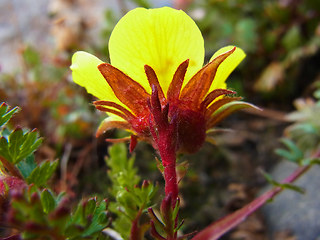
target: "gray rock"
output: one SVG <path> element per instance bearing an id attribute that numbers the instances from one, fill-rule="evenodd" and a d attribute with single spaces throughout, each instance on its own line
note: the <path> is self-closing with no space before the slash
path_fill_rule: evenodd
<path id="1" fill-rule="evenodd" d="M 299 240 L 320 240 L 320 189 L 319 185 L 320 181 L 320 166 L 313 166 L 310 170 L 297 180 L 294 184 L 301 187 L 305 190 L 305 194 L 301 194 L 297 192 L 289 190 L 286 190 L 276 196 L 272 202 L 265 205 L 262 210 L 266 220 L 267 226 L 270 232 L 272 240 L 275 233 L 281 231 L 289 231 Z M 291 162 L 284 161 L 277 165 L 272 172 L 272 174 L 277 181 L 280 181 L 292 173 L 297 166 Z"/>
<path id="2" fill-rule="evenodd" d="M 45 56 L 52 55 L 55 46 L 53 37 L 51 32 L 53 20 L 49 17 L 49 5 L 58 0 L 12 0 L 8 1 L 4 0 L 0 0 L 0 72 L 5 73 L 10 73 L 15 71 L 21 67 L 20 65 L 21 61 L 19 54 L 19 50 L 26 44 L 34 47 Z M 88 34 L 92 34 L 92 38 L 98 39 L 103 25 L 105 9 L 110 8 L 116 11 L 120 11 L 116 0 L 93 0 L 89 1 L 83 0 L 78 0 L 80 6 L 77 13 L 82 17 L 89 20 L 91 24 L 88 30 Z"/>

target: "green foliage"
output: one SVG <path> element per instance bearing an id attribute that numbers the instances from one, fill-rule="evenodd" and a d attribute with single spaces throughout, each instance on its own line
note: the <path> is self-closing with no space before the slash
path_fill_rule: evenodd
<path id="1" fill-rule="evenodd" d="M 280 156 L 292 162 L 299 163 L 303 158 L 303 153 L 296 145 L 292 140 L 285 138 L 283 138 L 281 142 L 285 145 L 287 149 L 276 149 L 275 152 Z"/>
<path id="2" fill-rule="evenodd" d="M 205 38 L 206 50 L 209 55 L 221 47 L 232 43 L 244 49 L 248 55 L 247 61 L 249 68 L 244 68 L 250 75 L 249 79 L 257 79 L 261 72 L 267 73 L 262 80 L 265 84 L 257 90 L 268 91 L 281 82 L 291 67 L 302 59 L 314 55 L 319 49 L 319 33 L 318 29 L 320 4 L 316 1 L 294 2 L 289 7 L 285 1 L 237 1 L 202 0 L 194 2 L 194 10 L 201 10 L 205 13 L 197 19 Z M 12 130 L 5 125 L 19 109 L 15 107 L 9 111 L 8 106 L 3 103 L 0 107 L 0 156 L 9 163 L 0 162 L 0 173 L 11 174 L 8 164 L 19 172 L 26 183 L 30 184 L 29 188 L 12 196 L 12 202 L 7 219 L 12 221 L 12 225 L 21 231 L 23 239 L 106 239 L 101 232 L 110 223 L 106 211 L 107 204 L 105 200 L 99 201 L 94 197 L 75 205 L 74 212 L 70 207 L 71 203 L 63 194 L 57 195 L 46 187 L 48 181 L 58 166 L 58 161 L 37 163 L 33 154 L 42 142 L 36 131 L 29 131 L 19 128 Z M 85 97 L 76 95 L 68 85 L 66 70 L 65 59 L 55 58 L 56 63 L 42 61 L 41 53 L 32 47 L 27 47 L 21 52 L 24 66 L 21 74 L 14 76 L 7 81 L 0 81 L 0 94 L 14 101 L 14 105 L 20 105 L 16 96 L 24 95 L 23 101 L 30 110 L 37 108 L 38 115 L 23 117 L 28 121 L 34 118 L 33 127 L 42 116 L 46 116 L 44 129 L 54 129 L 46 135 L 60 143 L 82 137 L 87 129 L 91 136 L 92 124 L 98 122 L 97 118 L 93 118 Z M 113 224 L 114 228 L 126 239 L 130 238 L 130 229 L 136 221 L 142 232 L 149 227 L 141 217 L 153 203 L 157 187 L 146 181 L 141 184 L 141 180 L 134 165 L 134 157 L 128 159 L 125 145 L 116 145 L 110 148 L 110 157 L 107 162 L 110 168 L 109 175 L 113 185 L 110 189 L 112 200 L 109 208 L 117 217 Z M 295 123 L 286 130 L 286 137 L 281 141 L 286 148 L 275 150 L 279 155 L 302 166 L 320 163 L 319 153 L 320 131 L 320 100 L 311 105 L 306 105 L 289 116 Z M 160 209 L 161 222 L 154 213 L 149 213 L 158 231 L 162 234 L 167 232 L 176 220 L 178 213 L 178 206 L 171 212 Z M 103 37 L 105 44 L 102 49 L 108 56 L 107 41 L 119 16 L 110 10 L 106 12 L 106 18 Z M 238 109 L 252 106 L 242 102 L 233 102 L 216 112 L 217 119 L 222 118 Z M 273 180 L 268 174 L 264 175 L 273 186 L 301 191 L 301 189 L 291 184 L 282 184 Z M 143 7 L 150 7 L 150 0 L 126 0 L 118 3 L 131 2 Z M 315 97 L 320 99 L 320 90 L 316 90 Z M 255 85 L 249 83 L 246 87 Z M 272 86 L 268 89 L 266 83 Z M 179 230 L 180 224 L 174 231 Z M 23 81 L 18 77 L 23 76 Z M 294 68 L 296 72 L 300 68 Z M 49 117 L 42 114 L 47 113 Z"/>
<path id="3" fill-rule="evenodd" d="M 57 202 L 53 195 L 48 189 L 44 189 L 41 194 L 40 197 L 44 213 L 47 214 L 55 209 Z"/>
<path id="4" fill-rule="evenodd" d="M 262 173 L 265 178 L 269 183 L 270 184 L 275 187 L 279 187 L 283 189 L 286 189 L 295 191 L 303 194 L 304 193 L 305 193 L 304 189 L 301 188 L 295 185 L 288 183 L 280 183 L 277 181 L 275 181 L 271 175 L 263 171 L 262 172 Z"/>
<path id="5" fill-rule="evenodd" d="M 11 174 L 14 174 L 14 169 L 20 172 L 21 175 L 28 184 L 32 183 L 38 186 L 46 186 L 47 182 L 54 172 L 58 164 L 58 161 L 51 162 L 47 161 L 43 162 L 38 165 L 35 162 L 33 152 L 36 151 L 42 142 L 42 138 L 39 138 L 37 130 L 27 131 L 20 128 L 16 128 L 12 131 L 6 127 L 4 132 L 3 130 L 0 135 L 0 155 L 2 158 L 2 164 L 0 165 L 2 172 L 6 172 L 5 168 L 10 171 L 11 169 Z M 18 108 L 14 108 L 9 111 L 7 105 L 3 103 L 0 108 L 0 120 L 3 128 L 5 127 L 5 123 L 9 121 Z"/>
<path id="6" fill-rule="evenodd" d="M 149 215 L 152 220 L 151 229 L 151 235 L 156 238 L 155 239 L 159 240 L 164 239 L 169 239 L 176 235 L 179 230 L 183 224 L 182 220 L 178 225 L 177 223 L 179 210 L 180 200 L 177 201 L 174 208 L 172 206 L 173 203 L 170 195 L 167 195 L 163 200 L 160 209 L 161 221 L 158 217 L 154 212 L 153 209 L 149 208 L 148 211 Z M 180 236 L 179 239 L 186 239 L 187 235 L 183 235 L 185 236 Z M 162 237 L 166 235 L 166 238 Z"/>
<path id="7" fill-rule="evenodd" d="M 21 128 L 17 128 L 7 137 L 9 138 L 1 137 L 0 140 L 0 155 L 5 158 L 12 163 L 15 164 L 19 162 L 27 157 L 31 154 L 39 147 L 42 142 L 42 139 L 38 137 L 38 134 L 36 130 L 34 130 L 30 132 L 24 132 Z"/>
<path id="8" fill-rule="evenodd" d="M 282 157 L 288 160 L 304 166 L 309 165 L 315 164 L 319 164 L 320 154 L 320 124 L 319 120 L 320 114 L 320 99 L 317 99 L 317 101 L 310 99 L 301 99 L 296 103 L 297 107 L 297 111 L 290 114 L 287 118 L 295 122 L 286 129 L 286 137 L 280 141 L 285 145 L 286 149 L 276 149 L 276 153 Z M 315 92 L 315 96 L 319 90 L 319 88 Z"/>
<path id="9" fill-rule="evenodd" d="M 65 198 L 61 198 L 61 196 L 56 196 L 48 189 L 41 190 L 32 185 L 22 193 L 18 193 L 12 196 L 12 208 L 9 213 L 9 220 L 12 225 L 18 224 L 20 230 L 22 230 L 22 235 L 23 239 L 47 239 L 47 238 L 76 240 L 77 239 L 101 239 L 102 235 L 102 231 L 110 222 L 107 212 L 107 203 L 105 200 L 99 201 L 95 198 L 81 201 L 78 205 L 75 211 L 72 212 L 69 207 L 69 201 Z"/>
<path id="10" fill-rule="evenodd" d="M 3 130 L 0 134 L 1 138 L 0 139 L 0 155 L 12 164 L 16 164 L 30 155 L 41 145 L 42 139 L 38 137 L 38 134 L 36 130 L 30 132 L 24 131 L 20 128 L 16 128 L 16 129 L 6 134 L 6 136 L 3 136 Z M 4 128 L 6 123 L 10 120 L 14 113 L 18 111 L 18 107 L 8 110 L 8 106 L 3 102 L 0 107 L 0 127 Z"/>
<path id="11" fill-rule="evenodd" d="M 220 48 L 231 43 L 244 49 L 246 53 L 251 53 L 255 51 L 257 47 L 257 43 L 259 39 L 258 30 L 259 24 L 260 24 L 254 16 L 259 14 L 263 14 L 261 11 L 263 3 L 257 2 L 253 2 L 246 4 L 241 1 L 201 1 L 201 5 L 198 1 L 191 6 L 199 11 L 204 11 L 198 16 L 194 16 L 201 31 L 204 35 L 205 41 L 205 48 L 211 54 Z M 240 7 L 243 11 L 237 11 Z"/>
<path id="12" fill-rule="evenodd" d="M 116 231 L 120 233 L 124 239 L 129 239 L 132 222 L 138 219 L 139 220 L 141 213 L 145 213 L 149 207 L 153 204 L 152 201 L 157 191 L 157 186 L 155 186 L 149 182 L 145 181 L 140 188 L 138 185 L 140 179 L 137 175 L 137 170 L 134 166 L 134 157 L 127 159 L 127 150 L 125 144 L 117 144 L 109 148 L 110 158 L 106 159 L 107 164 L 110 168 L 109 172 L 109 176 L 112 182 L 112 187 L 110 191 L 116 202 L 110 202 L 110 211 L 116 214 L 117 218 L 113 221 L 113 225 Z"/>
<path id="13" fill-rule="evenodd" d="M 70 201 L 62 194 L 56 195 L 46 187 L 48 181 L 58 166 L 58 160 L 52 162 L 46 161 L 36 164 L 33 153 L 38 148 L 42 141 L 35 130 L 30 132 L 17 127 L 12 131 L 4 126 L 18 109 L 17 107 L 9 111 L 7 105 L 3 103 L 0 107 L 0 122 L 2 128 L 0 142 L 0 153 L 1 159 L 0 170 L 0 174 L 5 177 L 11 175 L 20 181 L 21 186 L 15 186 L 16 191 L 12 193 L 10 198 L 6 199 L 6 195 L 0 198 L 0 209 L 6 208 L 6 212 L 2 213 L 0 217 L 0 224 L 4 222 L 13 228 L 19 229 L 20 236 L 24 239 L 68 239 L 72 240 L 81 239 L 108 239 L 103 235 L 102 230 L 108 226 L 110 222 L 107 212 L 107 200 L 98 201 L 96 197 L 86 200 L 82 200 L 72 213 L 70 206 Z M 28 185 L 23 185 L 23 179 Z"/>
<path id="14" fill-rule="evenodd" d="M 99 121 L 99 117 L 92 117 L 94 107 L 88 104 L 88 95 L 84 95 L 83 92 L 79 92 L 77 87 L 68 81 L 69 73 L 69 56 L 62 54 L 49 57 L 43 54 L 42 49 L 37 49 L 26 44 L 19 52 L 22 62 L 23 67 L 12 73 L 0 75 L 0 99 L 5 99 L 11 105 L 23 106 L 24 111 L 20 112 L 19 119 L 23 119 L 24 125 L 31 126 L 36 126 L 42 134 L 46 135 L 48 142 L 52 142 L 56 146 L 62 145 L 66 139 L 77 139 L 92 136 L 92 129 L 96 126 Z"/>
<path id="15" fill-rule="evenodd" d="M 76 210 L 72 215 L 67 227 L 66 231 L 73 234 L 77 234 L 81 233 L 81 237 L 89 237 L 96 234 L 100 232 L 110 223 L 108 215 L 106 210 L 108 205 L 106 199 L 98 203 L 97 198 L 90 198 L 90 199 L 82 201 L 78 206 Z M 82 231 L 76 230 L 75 226 L 82 226 Z"/>
<path id="16" fill-rule="evenodd" d="M 37 165 L 35 161 L 34 155 L 29 155 L 27 158 L 21 161 L 17 164 L 16 165 L 24 179 L 28 178 L 32 172 L 33 172 L 36 167 L 37 169 Z"/>
<path id="17" fill-rule="evenodd" d="M 2 104 L 1 102 L 0 109 L 0 128 L 9 121 L 14 114 L 18 111 L 19 111 L 19 108 L 16 107 L 14 108 L 9 111 L 8 108 L 9 108 L 8 105 L 3 102 Z"/>
<path id="18" fill-rule="evenodd" d="M 140 7 L 146 8 L 150 8 L 152 7 L 150 1 L 151 0 L 130 0 L 139 6 Z"/>
<path id="19" fill-rule="evenodd" d="M 37 186 L 45 186 L 47 182 L 51 177 L 55 171 L 58 165 L 58 160 L 56 160 L 52 162 L 48 161 L 45 161 L 43 162 L 35 168 L 33 170 L 30 174 L 26 179 L 27 183 L 30 184 L 34 184 Z"/>
<path id="20" fill-rule="evenodd" d="M 41 82 L 49 80 L 51 81 L 56 77 L 57 79 L 61 79 L 63 74 L 65 70 L 62 68 L 58 68 L 51 65 L 47 65 L 43 60 L 41 56 L 41 52 L 36 49 L 37 48 L 32 47 L 28 44 L 23 50 L 21 53 L 22 55 L 22 59 L 24 62 L 26 69 L 28 72 L 28 80 L 36 82 L 41 86 Z"/>
<path id="21" fill-rule="evenodd" d="M 248 54 L 244 61 L 229 78 L 228 85 L 230 87 L 234 79 L 241 74 L 240 79 L 246 79 L 246 82 L 241 82 L 247 90 L 245 94 L 250 94 L 250 90 L 265 93 L 262 97 L 267 98 L 274 101 L 276 98 L 284 100 L 292 99 L 292 95 L 302 90 L 298 86 L 302 86 L 301 77 L 302 76 L 309 81 L 316 80 L 316 63 L 304 65 L 306 59 L 317 56 L 320 48 L 319 39 L 319 31 L 318 26 L 320 19 L 319 15 L 320 9 L 319 4 L 314 1 L 288 1 L 284 2 L 275 0 L 263 1 L 241 1 L 227 0 L 223 1 L 215 0 L 201 0 L 197 1 L 192 1 L 188 9 L 189 13 L 196 21 L 204 37 L 205 47 L 207 53 L 206 58 L 209 60 L 213 53 L 224 46 L 230 45 L 234 45 L 241 48 Z M 315 71 L 309 71 L 312 66 Z M 307 73 L 304 69 L 308 69 Z M 311 11 L 313 14 L 309 15 Z"/>

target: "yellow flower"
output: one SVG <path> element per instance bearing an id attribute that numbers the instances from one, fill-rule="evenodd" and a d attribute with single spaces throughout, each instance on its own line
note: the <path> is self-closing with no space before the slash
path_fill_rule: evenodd
<path id="1" fill-rule="evenodd" d="M 204 42 L 200 31 L 193 20 L 183 11 L 166 7 L 157 9 L 149 9 L 137 8 L 127 13 L 114 28 L 109 41 L 109 48 L 111 64 L 105 63 L 91 54 L 84 52 L 76 52 L 72 59 L 72 74 L 74 82 L 86 88 L 88 92 L 97 97 L 99 101 L 93 102 L 98 109 L 110 113 L 110 117 L 105 119 L 98 130 L 97 135 L 112 128 L 121 128 L 132 132 L 133 140 L 139 139 L 154 143 L 159 126 L 159 119 L 164 118 L 168 124 L 174 124 L 176 140 L 176 150 L 187 152 L 194 152 L 203 144 L 207 130 L 211 128 L 233 111 L 250 105 L 242 102 L 234 101 L 240 99 L 227 96 L 236 92 L 227 90 L 225 80 L 246 55 L 241 49 L 232 46 L 224 47 L 214 54 L 207 65 L 203 67 L 204 55 Z"/>

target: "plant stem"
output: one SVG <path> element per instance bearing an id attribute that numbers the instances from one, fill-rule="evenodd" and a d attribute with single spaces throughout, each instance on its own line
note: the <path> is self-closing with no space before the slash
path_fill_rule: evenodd
<path id="1" fill-rule="evenodd" d="M 174 134 L 175 130 L 173 125 L 169 125 L 160 132 L 159 130 L 159 135 L 157 143 L 158 150 L 161 158 L 164 169 L 165 191 L 166 197 L 171 193 L 172 203 L 173 208 L 176 203 L 178 196 L 178 186 L 176 170 L 176 151 Z"/>
<path id="2" fill-rule="evenodd" d="M 206 228 L 197 234 L 192 240 L 214 240 L 219 239 L 222 235 L 236 226 L 243 221 L 252 213 L 265 204 L 265 203 L 283 190 L 283 188 L 279 187 L 275 187 L 265 193 L 242 208 L 210 225 Z M 310 166 L 302 166 L 295 170 L 294 172 L 281 182 L 283 184 L 292 183 L 310 169 Z"/>
<path id="3" fill-rule="evenodd" d="M 139 210 L 136 217 L 135 218 L 132 222 L 132 225 L 130 233 L 130 240 L 141 240 L 142 238 L 139 226 L 139 221 L 142 213 L 143 207 L 143 205 Z"/>
<path id="4" fill-rule="evenodd" d="M 152 121 L 150 117 L 149 122 L 150 130 L 154 140 L 155 146 L 159 153 L 161 158 L 164 169 L 165 188 L 165 192 L 166 196 L 171 195 L 173 209 L 176 203 L 178 195 L 178 185 L 176 173 L 176 157 L 177 127 L 177 123 L 176 118 L 172 118 L 170 122 L 168 116 L 169 109 L 169 105 L 162 107 L 161 104 L 158 93 L 158 88 L 154 85 L 152 85 L 152 93 L 150 99 L 150 104 L 149 108 L 152 115 Z"/>
<path id="5" fill-rule="evenodd" d="M 173 201 L 172 205 L 175 206 L 177 197 L 178 197 L 178 187 L 176 173 L 176 165 L 174 161 L 166 166 L 164 166 L 164 170 L 165 188 L 165 192 L 166 196 L 171 193 L 172 195 Z"/>

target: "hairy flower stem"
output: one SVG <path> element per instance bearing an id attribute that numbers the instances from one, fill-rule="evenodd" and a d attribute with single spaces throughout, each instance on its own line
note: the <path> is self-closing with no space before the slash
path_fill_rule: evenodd
<path id="1" fill-rule="evenodd" d="M 172 207 L 174 207 L 176 203 L 176 199 L 178 198 L 178 185 L 176 173 L 176 156 L 175 151 L 169 151 L 166 149 L 159 149 L 159 151 L 162 161 L 164 168 L 165 191 L 165 193 L 167 197 L 170 193 L 172 197 Z"/>
<path id="2" fill-rule="evenodd" d="M 165 197 L 162 202 L 161 207 L 161 215 L 164 226 L 164 232 L 166 232 L 166 239 L 159 234 L 151 221 L 151 225 L 152 229 L 151 233 L 156 239 L 177 240 L 177 233 L 176 231 L 178 215 L 173 216 L 174 209 L 175 209 L 178 197 L 178 184 L 176 172 L 176 161 L 177 139 L 177 122 L 176 113 L 169 117 L 169 104 L 161 105 L 157 86 L 152 85 L 152 93 L 148 103 L 149 107 L 151 113 L 149 117 L 149 126 L 153 139 L 154 146 L 161 158 L 164 169 L 163 173 L 165 182 Z M 174 109 L 170 109 L 175 113 Z"/>
<path id="3" fill-rule="evenodd" d="M 175 117 L 169 120 L 168 115 L 169 109 L 169 105 L 162 107 L 160 101 L 157 87 L 154 85 L 152 85 L 152 92 L 149 103 L 149 107 L 152 114 L 150 117 L 149 122 L 150 130 L 152 134 L 155 144 L 155 146 L 159 153 L 161 158 L 164 169 L 165 189 L 165 193 L 167 197 L 171 193 L 172 203 L 172 207 L 174 208 L 176 201 L 178 197 L 178 185 L 176 173 L 176 151 L 177 125 Z"/>

